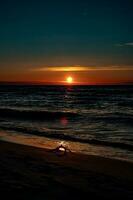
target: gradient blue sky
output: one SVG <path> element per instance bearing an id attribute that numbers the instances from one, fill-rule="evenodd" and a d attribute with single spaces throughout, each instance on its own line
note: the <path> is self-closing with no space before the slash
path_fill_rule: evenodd
<path id="1" fill-rule="evenodd" d="M 20 1 L 14 0 L 10 1 L 4 0 L 6 1 L 1 1 L 0 8 L 0 81 L 34 81 L 55 82 L 62 81 L 67 75 L 72 74 L 78 82 L 93 83 L 102 82 L 133 82 L 133 8 L 133 0 L 95 0 L 91 1 L 87 0 L 71 0 L 63 1 L 55 0 L 43 1 L 39 0 L 35 1 L 34 0 L 30 1 L 26 0 Z M 74 70 L 66 73 L 63 69 L 66 68 L 73 67 Z M 56 71 L 47 69 L 51 68 L 54 69 L 59 66 L 61 70 Z M 83 67 L 83 70 L 75 71 L 77 66 Z"/>

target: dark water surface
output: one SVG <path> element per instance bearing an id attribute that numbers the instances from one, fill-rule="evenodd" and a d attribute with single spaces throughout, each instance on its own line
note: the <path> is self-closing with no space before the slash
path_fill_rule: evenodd
<path id="1" fill-rule="evenodd" d="M 103 156 L 107 156 L 106 151 L 108 148 L 109 156 L 122 159 L 133 160 L 133 86 L 14 86 L 0 85 L 0 129 L 3 130 L 15 132 L 15 137 L 20 134 L 28 135 L 28 136 L 36 138 L 41 136 L 43 139 L 48 138 L 55 140 L 78 143 L 82 145 L 84 144 L 84 152 L 89 153 L 90 148 L 88 148 L 89 145 L 93 146 L 94 154 L 96 148 L 104 148 L 101 153 Z"/>

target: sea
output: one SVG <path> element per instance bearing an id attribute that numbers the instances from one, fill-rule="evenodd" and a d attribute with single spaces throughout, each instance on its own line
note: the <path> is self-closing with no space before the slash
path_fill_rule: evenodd
<path id="1" fill-rule="evenodd" d="M 62 86 L 56 86 L 52 85 L 48 86 L 40 85 L 0 85 L 0 140 L 2 140 L 45 148 L 53 149 L 61 144 L 68 147 L 73 152 L 84 154 L 94 155 L 133 162 L 133 85 L 101 86 L 76 86 L 72 85 Z"/>

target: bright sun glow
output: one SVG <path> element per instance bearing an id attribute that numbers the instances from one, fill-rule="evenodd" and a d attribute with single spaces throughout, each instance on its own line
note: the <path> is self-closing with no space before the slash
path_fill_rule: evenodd
<path id="1" fill-rule="evenodd" d="M 71 84 L 73 82 L 73 78 L 70 76 L 68 77 L 67 77 L 66 81 L 67 79 L 67 83 Z"/>

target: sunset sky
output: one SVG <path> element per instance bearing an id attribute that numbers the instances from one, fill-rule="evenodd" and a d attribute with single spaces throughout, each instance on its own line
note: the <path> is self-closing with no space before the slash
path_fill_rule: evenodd
<path id="1" fill-rule="evenodd" d="M 16 0 L 2 0 L 0 6 L 0 81 L 9 82 L 40 82 L 46 84 L 64 84 L 67 77 L 69 76 L 73 77 L 74 84 L 122 84 L 133 83 L 133 0 L 95 0 L 91 1 L 87 0 L 59 0 L 54 0 L 44 1 L 40 0 L 34 1 L 27 0 L 20 1 Z"/>

